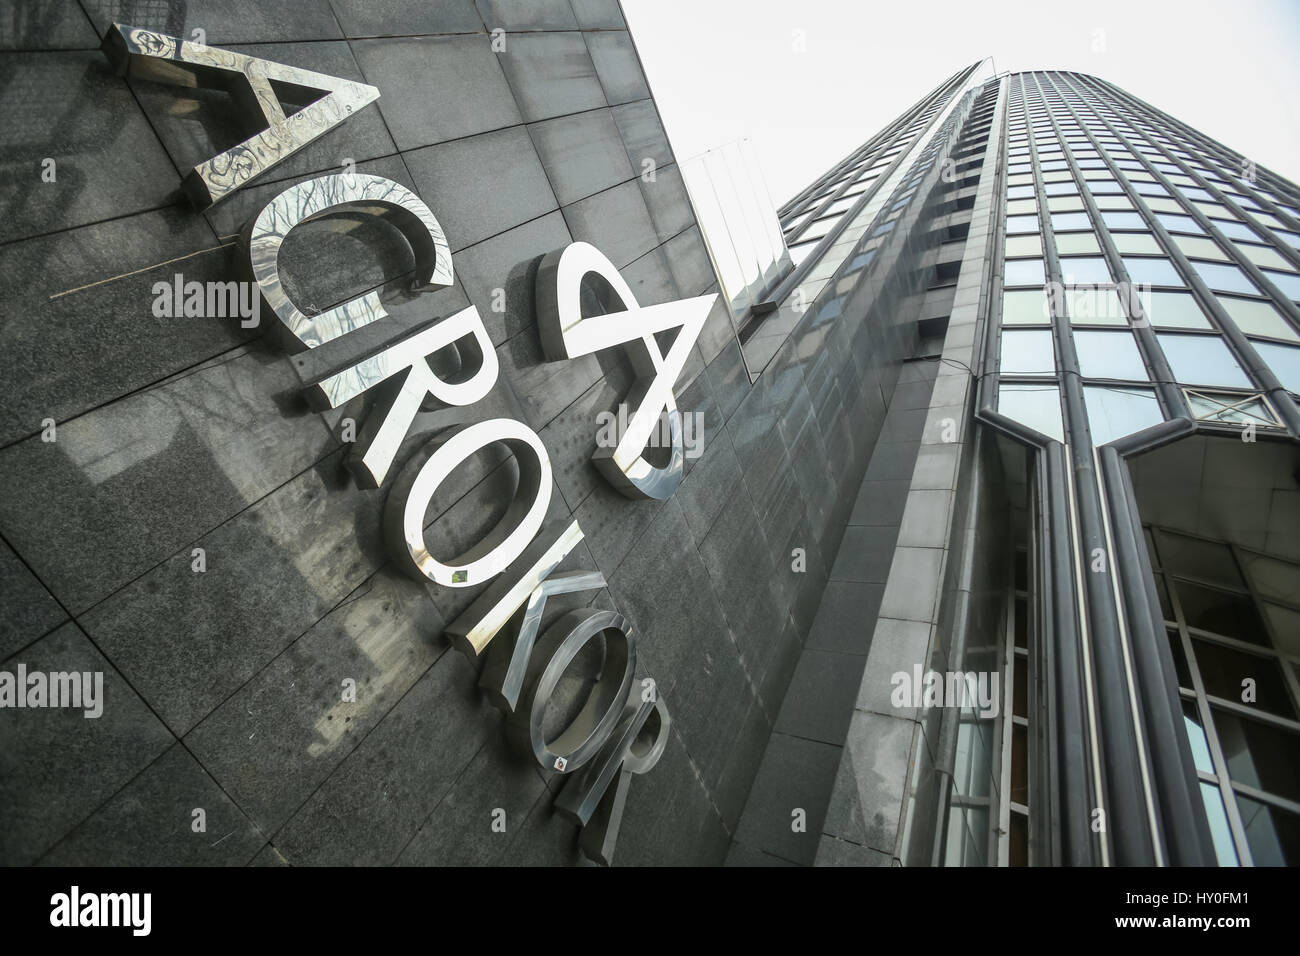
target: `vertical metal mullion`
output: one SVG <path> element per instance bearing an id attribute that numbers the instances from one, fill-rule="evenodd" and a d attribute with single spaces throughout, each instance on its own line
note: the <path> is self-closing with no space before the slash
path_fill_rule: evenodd
<path id="1" fill-rule="evenodd" d="M 1016 596 L 1014 576 L 1015 552 L 1012 548 L 1010 584 L 1006 604 L 1003 644 L 1004 648 L 1006 683 L 1004 690 L 1004 703 L 1000 727 L 1001 745 L 999 749 L 998 786 L 999 805 L 998 830 L 1001 835 L 998 841 L 996 857 L 998 867 L 1009 865 L 1011 751 L 1013 735 L 1015 669 L 1017 665 L 1015 650 L 1015 622 Z M 1027 771 L 1026 782 L 1031 777 Z"/>
<path id="2" fill-rule="evenodd" d="M 1104 587 L 1087 576 L 1078 581 L 1086 613 L 1086 638 L 1100 745 L 1106 756 L 1107 831 L 1117 863 L 1163 864 L 1164 854 L 1144 751 L 1144 728 L 1136 713 L 1131 663 L 1119 624 L 1119 610 L 1109 576 Z M 1100 484 L 1093 458 L 1093 447 L 1069 322 L 1059 303 L 1053 303 L 1053 327 L 1059 359 L 1058 381 L 1061 389 L 1075 518 L 1078 573 L 1083 575 L 1090 554 L 1098 547 L 1107 555 Z M 1051 281 L 1062 282 L 1035 134 L 1031 138 L 1030 153 L 1034 170 L 1048 276 Z M 1037 74 L 1033 74 L 1035 89 L 1050 128 L 1059 141 L 1059 133 Z M 1103 694 L 1102 687 L 1110 694 L 1122 693 L 1123 700 Z M 1114 575 L 1114 565 L 1108 560 L 1108 575 Z"/>

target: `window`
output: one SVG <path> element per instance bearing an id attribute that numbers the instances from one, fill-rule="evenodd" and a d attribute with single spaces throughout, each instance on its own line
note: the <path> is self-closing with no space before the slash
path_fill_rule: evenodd
<path id="1" fill-rule="evenodd" d="M 1042 244 L 1040 235 L 1008 236 L 1005 242 L 1005 256 L 1009 258 L 1017 256 L 1042 256 Z"/>
<path id="2" fill-rule="evenodd" d="M 1072 324 L 1079 325 L 1122 325 L 1127 324 L 1128 319 L 1115 290 L 1111 288 L 1097 288 L 1085 286 L 1066 289 L 1065 294 L 1068 315 Z"/>
<path id="3" fill-rule="evenodd" d="M 1261 300 L 1240 298 L 1228 296 L 1217 296 L 1218 300 L 1241 331 L 1248 335 L 1255 335 L 1296 340 L 1297 334 L 1272 304 Z"/>
<path id="4" fill-rule="evenodd" d="M 1003 325 L 1026 324 L 1047 324 L 1051 321 L 1046 294 L 1041 289 L 1008 291 L 1004 293 L 1002 319 Z"/>
<path id="5" fill-rule="evenodd" d="M 1294 301 L 1300 302 L 1300 276 L 1293 273 L 1282 273 L 1270 271 L 1265 271 L 1263 275 L 1288 298 Z"/>
<path id="6" fill-rule="evenodd" d="M 1280 655 L 1295 652 L 1282 629 L 1267 628 L 1254 609 L 1258 606 L 1296 614 L 1295 595 L 1300 592 L 1300 566 L 1215 541 L 1149 527 L 1147 535 L 1157 579 L 1176 592 L 1180 603 L 1167 609 L 1185 722 L 1218 860 L 1228 866 L 1245 859 L 1261 866 L 1300 863 L 1300 817 L 1291 812 L 1300 794 L 1300 740 L 1294 662 Z M 1253 699 L 1243 703 L 1242 688 L 1245 678 L 1252 680 Z M 1285 589 L 1277 599 L 1271 598 L 1279 583 Z"/>
<path id="7" fill-rule="evenodd" d="M 1199 202 L 1194 201 L 1192 205 L 1207 216 L 1213 219 L 1233 219 L 1233 215 L 1223 204 Z"/>
<path id="8" fill-rule="evenodd" d="M 1242 223 L 1238 221 L 1213 220 L 1211 224 L 1229 239 L 1257 242 L 1261 241 L 1258 235 Z"/>
<path id="9" fill-rule="evenodd" d="M 1247 376 L 1220 337 L 1216 335 L 1198 335 L 1171 333 L 1158 333 L 1158 338 L 1177 381 L 1188 385 L 1203 385 L 1250 389 L 1255 388 Z"/>
<path id="10" fill-rule="evenodd" d="M 1254 342 L 1255 347 L 1284 388 L 1293 393 L 1300 393 L 1300 347 L 1264 342 Z"/>
<path id="11" fill-rule="evenodd" d="M 1084 206 L 1083 200 L 1077 196 L 1057 196 L 1047 198 L 1047 206 L 1049 211 L 1054 212 L 1067 212 L 1083 210 Z"/>
<path id="12" fill-rule="evenodd" d="M 1146 224 L 1141 215 L 1135 212 L 1127 212 L 1107 211 L 1102 213 L 1102 218 L 1107 228 L 1112 230 L 1135 229 L 1146 229 Z"/>
<path id="13" fill-rule="evenodd" d="M 1174 200 L 1161 197 L 1147 197 L 1146 202 L 1148 207 L 1155 212 L 1162 212 L 1180 214 L 1184 211 L 1184 207 Z"/>
<path id="14" fill-rule="evenodd" d="M 830 205 L 822 215 L 824 216 L 837 215 L 851 208 L 858 200 L 853 197 L 842 197 Z"/>
<path id="15" fill-rule="evenodd" d="M 1145 233 L 1121 233 L 1113 234 L 1112 238 L 1120 254 L 1163 254 L 1163 251 L 1152 235 Z"/>
<path id="16" fill-rule="evenodd" d="M 1047 330 L 1017 330 L 1002 332 L 1000 371 L 1002 375 L 1050 375 L 1055 373 L 1055 364 L 1052 333 Z"/>
<path id="17" fill-rule="evenodd" d="M 1096 179 L 1088 181 L 1088 188 L 1094 195 L 1111 194 L 1120 194 L 1122 190 L 1117 181 L 1110 179 Z"/>
<path id="18" fill-rule="evenodd" d="M 1132 281 L 1139 285 L 1162 286 L 1184 286 L 1185 284 L 1170 261 L 1163 258 L 1138 258 L 1124 257 L 1122 261 Z"/>
<path id="19" fill-rule="evenodd" d="M 1277 422 L 1260 396 L 1235 393 L 1220 393 L 1203 390 L 1184 389 L 1194 417 L 1200 420 L 1237 424 L 1250 424 L 1276 426 Z"/>
<path id="20" fill-rule="evenodd" d="M 1177 246 L 1186 256 L 1209 260 L 1228 262 L 1230 258 L 1213 240 L 1201 237 L 1177 236 L 1174 240 Z"/>
<path id="21" fill-rule="evenodd" d="M 1076 330 L 1073 335 L 1081 374 L 1086 378 L 1096 378 L 1147 381 L 1148 375 L 1131 332 L 1118 330 Z"/>
<path id="22" fill-rule="evenodd" d="M 809 240 L 820 239 L 832 230 L 839 221 L 839 217 L 830 217 L 816 220 L 799 236 L 800 240 Z"/>
<path id="23" fill-rule="evenodd" d="M 1058 441 L 1064 441 L 1064 431 L 1060 407 L 1059 388 L 1054 384 L 1002 384 L 999 389 L 998 409 L 1002 414 Z"/>
<path id="24" fill-rule="evenodd" d="M 1042 286 L 1046 283 L 1043 262 L 1042 258 L 1006 260 L 1004 266 L 1004 286 Z"/>
<path id="25" fill-rule="evenodd" d="M 1057 251 L 1060 255 L 1083 254 L 1100 255 L 1101 249 L 1095 234 L 1089 232 L 1085 233 L 1059 234 L 1055 238 Z"/>
<path id="26" fill-rule="evenodd" d="M 1286 228 L 1286 223 L 1274 216 L 1264 212 L 1260 212 L 1254 215 L 1255 220 L 1267 226 L 1271 229 L 1281 229 Z"/>
<path id="27" fill-rule="evenodd" d="M 789 247 L 792 262 L 794 266 L 797 266 L 806 259 L 809 254 L 815 249 L 818 244 L 818 240 L 814 240 L 809 242 L 802 242 Z"/>
<path id="28" fill-rule="evenodd" d="M 1139 295 L 1139 299 L 1151 325 L 1158 327 L 1173 328 L 1190 328 L 1209 329 L 1211 325 L 1207 318 L 1190 293 L 1158 291 L 1149 291 Z"/>
<path id="29" fill-rule="evenodd" d="M 1083 391 L 1093 445 L 1101 445 L 1159 423 L 1164 420 L 1153 390 L 1141 388 L 1126 388 L 1085 385 Z"/>
<path id="30" fill-rule="evenodd" d="M 1246 243 L 1235 243 L 1236 247 L 1249 261 L 1262 268 L 1270 268 L 1294 271 L 1294 266 L 1273 248 Z"/>
<path id="31" fill-rule="evenodd" d="M 1091 222 L 1087 214 L 1083 212 L 1069 212 L 1067 213 L 1055 213 L 1051 215 L 1053 231 L 1091 230 Z"/>
<path id="32" fill-rule="evenodd" d="M 1110 273 L 1103 258 L 1097 257 L 1077 257 L 1060 259 L 1060 266 L 1066 285 L 1079 284 L 1104 284 L 1112 281 Z"/>
<path id="33" fill-rule="evenodd" d="M 1215 291 L 1234 292 L 1249 294 L 1256 294 L 1260 292 L 1241 270 L 1236 265 L 1203 262 L 1198 260 L 1192 260 L 1191 264 L 1193 268 L 1206 284 Z"/>
<path id="34" fill-rule="evenodd" d="M 1035 215 L 1020 215 L 1018 216 L 1008 216 L 1007 221 L 1007 234 L 1038 232 L 1039 228 L 1038 217 Z"/>
<path id="35" fill-rule="evenodd" d="M 1156 213 L 1155 217 L 1169 232 L 1181 232 L 1204 236 L 1204 230 L 1189 216 L 1161 213 Z"/>

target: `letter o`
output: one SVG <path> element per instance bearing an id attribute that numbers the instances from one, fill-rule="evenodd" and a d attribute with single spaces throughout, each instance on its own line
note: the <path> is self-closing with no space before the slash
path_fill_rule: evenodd
<path id="1" fill-rule="evenodd" d="M 510 717 L 511 730 L 516 740 L 526 739 L 528 748 L 543 768 L 556 769 L 557 758 L 563 760 L 564 772 L 569 773 L 581 767 L 596 755 L 620 722 L 634 677 L 636 654 L 626 620 L 614 611 L 583 609 L 567 613 L 550 627 L 538 643 L 539 648 L 555 648 L 546 664 L 526 688 L 518 708 Z M 606 635 L 604 662 L 600 676 L 576 717 L 552 740 L 546 740 L 543 725 L 546 708 L 565 671 L 583 647 L 602 633 Z"/>
<path id="2" fill-rule="evenodd" d="M 441 442 L 422 465 L 418 455 L 407 461 L 385 504 L 384 528 L 390 551 L 409 574 L 449 587 L 462 588 L 480 584 L 504 570 L 520 555 L 542 526 L 550 503 L 553 481 L 549 458 L 540 437 L 531 428 L 515 419 L 495 418 L 466 427 Z M 475 546 L 447 563 L 434 558 L 427 548 L 422 521 L 432 497 L 451 472 L 475 452 L 495 442 L 501 442 L 511 450 L 519 464 L 519 485 L 515 498 L 496 527 Z"/>

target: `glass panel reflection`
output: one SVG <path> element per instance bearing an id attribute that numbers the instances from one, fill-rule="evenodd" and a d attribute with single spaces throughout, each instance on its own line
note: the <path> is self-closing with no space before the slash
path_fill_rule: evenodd
<path id="1" fill-rule="evenodd" d="M 999 389 L 999 399 L 998 410 L 1010 418 L 1059 441 L 1064 441 L 1064 431 L 1062 421 L 1058 387 L 1053 384 L 1004 384 Z"/>
<path id="2" fill-rule="evenodd" d="M 1296 715 L 1283 674 L 1276 659 L 1247 653 L 1199 638 L 1192 638 L 1194 652 L 1207 694 L 1229 700 L 1247 703 L 1263 711 L 1289 719 L 1295 719 Z"/>
<path id="3" fill-rule="evenodd" d="M 804 259 L 816 244 L 804 242 L 797 256 L 787 250 L 775 209 L 748 140 L 730 143 L 681 164 L 681 171 L 724 296 L 734 317 L 741 317 L 772 282 Z M 811 224 L 802 238 L 809 239 L 823 234 L 832 221 Z"/>
<path id="4" fill-rule="evenodd" d="M 1080 371 L 1083 377 L 1146 381 L 1148 377 L 1142 358 L 1132 334 L 1126 331 L 1076 330 L 1073 335 Z"/>
<path id="5" fill-rule="evenodd" d="M 1212 583 L 1241 588 L 1245 585 L 1229 547 L 1225 544 L 1162 530 L 1161 537 L 1161 552 L 1167 569 L 1177 574 L 1199 578 Z"/>
<path id="6" fill-rule="evenodd" d="M 1294 393 L 1300 393 L 1300 347 L 1258 341 L 1254 343 L 1256 349 L 1285 389 Z"/>
<path id="7" fill-rule="evenodd" d="M 1085 386 L 1083 390 L 1093 445 L 1101 445 L 1155 424 L 1164 420 L 1153 390 L 1095 386 Z"/>
<path id="8" fill-rule="evenodd" d="M 1176 581 L 1176 589 L 1187 626 L 1265 646 L 1269 644 L 1263 625 L 1250 598 L 1243 594 L 1196 585 L 1185 581 Z"/>
<path id="9" fill-rule="evenodd" d="M 1110 283 L 1112 278 L 1104 258 L 1098 257 L 1077 257 L 1060 259 L 1060 267 L 1064 281 L 1067 285 L 1084 284 L 1093 285 Z"/>
<path id="10" fill-rule="evenodd" d="M 1173 333 L 1158 333 L 1158 338 L 1177 381 L 1185 384 L 1248 388 L 1253 388 L 1252 383 L 1219 336 L 1196 336 Z"/>
<path id="11" fill-rule="evenodd" d="M 1200 788 L 1213 840 L 1217 860 L 1221 866 L 1235 866 L 1239 864 L 1219 786 L 1201 781 Z"/>
<path id="12" fill-rule="evenodd" d="M 1004 263 L 1004 286 L 1043 286 L 1045 278 L 1043 259 L 1030 259 L 1008 260 Z"/>
<path id="13" fill-rule="evenodd" d="M 1040 289 L 1018 290 L 1005 292 L 1003 296 L 1003 311 L 1002 320 L 1003 324 L 1050 324 L 1047 295 Z"/>
<path id="14" fill-rule="evenodd" d="M 1254 864 L 1258 866 L 1292 866 L 1300 864 L 1300 816 L 1237 794 L 1237 802 Z"/>
<path id="15" fill-rule="evenodd" d="M 1258 294 L 1258 290 L 1254 285 L 1237 266 L 1196 260 L 1191 260 L 1192 267 L 1208 286 L 1215 291 L 1236 292 L 1251 294 Z"/>
<path id="16" fill-rule="evenodd" d="M 1238 715 L 1218 707 L 1213 707 L 1213 719 L 1232 780 L 1293 801 L 1300 801 L 1300 736 L 1270 724 Z"/>
<path id="17" fill-rule="evenodd" d="M 1162 291 L 1149 291 L 1140 296 L 1140 301 L 1151 324 L 1158 327 L 1210 328 L 1210 323 L 1190 293 L 1185 293 Z"/>
<path id="18" fill-rule="evenodd" d="M 1230 296 L 1217 296 L 1218 300 L 1241 331 L 1247 334 L 1296 340 L 1300 338 L 1272 304 L 1261 300 L 1247 299 Z"/>
<path id="19" fill-rule="evenodd" d="M 1126 325 L 1128 319 L 1116 291 L 1111 288 L 1097 288 L 1086 286 L 1067 288 L 1064 294 L 1067 306 L 1067 313 L 1073 325 Z"/>

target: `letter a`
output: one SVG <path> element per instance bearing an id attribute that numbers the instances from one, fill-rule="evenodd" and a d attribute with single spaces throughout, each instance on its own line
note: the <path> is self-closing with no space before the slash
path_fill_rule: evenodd
<path id="1" fill-rule="evenodd" d="M 216 203 L 316 139 L 380 96 L 375 87 L 185 40 L 146 29 L 114 23 L 106 33 L 101 47 L 117 74 L 171 84 L 230 90 L 237 105 L 254 120 L 265 123 L 266 128 L 243 142 L 197 165 L 184 179 L 184 189 L 199 210 Z M 286 116 L 276 88 L 310 104 Z"/>

